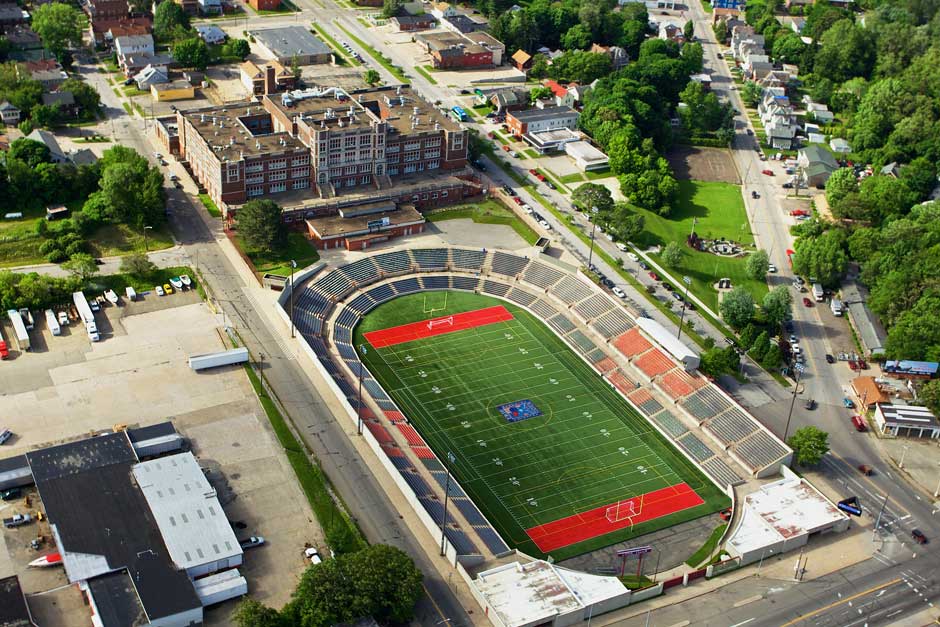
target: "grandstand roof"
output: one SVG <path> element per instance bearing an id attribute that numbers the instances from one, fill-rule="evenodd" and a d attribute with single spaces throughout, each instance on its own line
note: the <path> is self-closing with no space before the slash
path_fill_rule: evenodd
<path id="1" fill-rule="evenodd" d="M 637 318 L 637 324 L 641 329 L 652 337 L 655 341 L 672 355 L 677 360 L 685 364 L 686 368 L 690 370 L 697 368 L 699 363 L 699 355 L 680 340 L 676 338 L 672 331 L 668 330 L 658 322 L 652 319 L 643 317 Z"/>

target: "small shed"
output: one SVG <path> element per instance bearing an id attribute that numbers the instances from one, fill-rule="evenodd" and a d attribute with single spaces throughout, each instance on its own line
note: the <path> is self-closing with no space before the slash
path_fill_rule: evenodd
<path id="1" fill-rule="evenodd" d="M 839 138 L 833 138 L 830 142 L 830 147 L 834 152 L 844 154 L 852 153 L 852 149 L 850 145 L 845 139 Z"/>
<path id="2" fill-rule="evenodd" d="M 48 221 L 52 221 L 69 217 L 70 211 L 68 207 L 63 204 L 57 204 L 53 205 L 46 206 L 46 218 Z"/>

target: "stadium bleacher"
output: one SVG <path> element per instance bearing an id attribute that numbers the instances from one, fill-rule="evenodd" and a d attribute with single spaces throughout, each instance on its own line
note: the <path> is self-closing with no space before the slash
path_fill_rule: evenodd
<path id="1" fill-rule="evenodd" d="M 492 272 L 507 276 L 514 277 L 520 274 L 526 267 L 529 263 L 528 259 L 500 251 L 496 251 L 493 255 L 491 266 Z"/>
<path id="2" fill-rule="evenodd" d="M 488 280 L 484 280 L 483 287 L 483 292 L 490 295 L 501 296 L 505 295 L 510 288 L 511 287 L 505 284 L 505 283 Z"/>
<path id="3" fill-rule="evenodd" d="M 477 272 L 481 270 L 486 260 L 486 253 L 480 250 L 460 249 L 455 248 L 451 250 L 452 263 L 455 269 L 473 271 Z"/>
<path id="4" fill-rule="evenodd" d="M 479 551 L 470 539 L 465 532 L 447 525 L 444 532 L 447 539 L 455 549 L 459 555 L 480 555 Z"/>
<path id="5" fill-rule="evenodd" d="M 533 312 L 543 320 L 546 320 L 558 313 L 556 309 L 545 301 L 541 299 L 536 299 L 530 307 Z"/>
<path id="6" fill-rule="evenodd" d="M 507 295 L 510 300 L 522 306 L 527 307 L 531 305 L 536 300 L 536 296 L 520 288 L 516 287 L 511 290 Z"/>
<path id="7" fill-rule="evenodd" d="M 566 317 L 562 314 L 558 313 L 545 321 L 561 335 L 564 335 L 572 331 L 577 327 Z"/>
<path id="8" fill-rule="evenodd" d="M 420 287 L 416 277 L 407 277 L 409 278 L 400 279 L 391 284 L 399 294 L 404 294 L 419 291 Z"/>
<path id="9" fill-rule="evenodd" d="M 613 305 L 609 299 L 601 294 L 594 294 L 575 305 L 574 309 L 585 321 L 595 319 L 600 317 L 612 309 Z"/>
<path id="10" fill-rule="evenodd" d="M 376 301 L 367 293 L 361 293 L 348 303 L 348 307 L 356 311 L 358 314 L 363 315 L 369 311 L 377 305 Z"/>
<path id="11" fill-rule="evenodd" d="M 715 456 L 714 451 L 693 433 L 689 432 L 674 441 L 679 444 L 681 448 L 690 454 L 692 458 L 699 462 L 703 462 Z"/>
<path id="12" fill-rule="evenodd" d="M 388 284 L 384 284 L 372 288 L 366 293 L 377 303 L 381 303 L 392 298 L 396 295 L 392 288 Z"/>
<path id="13" fill-rule="evenodd" d="M 573 345 L 582 353 L 586 354 L 597 348 L 593 341 L 589 338 L 581 331 L 577 329 L 574 329 L 566 336 Z"/>
<path id="14" fill-rule="evenodd" d="M 703 424 L 703 427 L 716 437 L 725 446 L 744 439 L 759 428 L 751 418 L 735 407 L 732 407 Z"/>
<path id="15" fill-rule="evenodd" d="M 661 429 L 667 433 L 673 438 L 679 437 L 689 431 L 682 422 L 667 410 L 663 410 L 650 416 L 651 420 L 657 424 Z"/>
<path id="16" fill-rule="evenodd" d="M 731 407 L 731 403 L 709 385 L 702 388 L 684 400 L 680 404 L 687 412 L 700 421 L 706 420 Z"/>
<path id="17" fill-rule="evenodd" d="M 456 277 L 452 277 L 452 285 L 454 289 L 466 291 L 475 291 L 478 287 L 481 279 L 474 277 L 454 276 Z"/>
<path id="18" fill-rule="evenodd" d="M 591 326 L 603 336 L 607 338 L 615 337 L 624 333 L 634 326 L 633 322 L 625 312 L 619 308 L 616 308 L 611 311 L 603 315 L 594 321 Z"/>
<path id="19" fill-rule="evenodd" d="M 420 270 L 442 270 L 446 269 L 449 263 L 449 248 L 435 248 L 433 249 L 411 249 L 410 251 L 414 259 L 416 264 Z"/>
<path id="20" fill-rule="evenodd" d="M 366 257 L 355 262 L 345 265 L 340 268 L 347 276 L 359 286 L 367 285 L 379 278 L 379 269 L 375 262 L 373 257 Z"/>
<path id="21" fill-rule="evenodd" d="M 427 276 L 423 278 L 423 283 L 425 288 L 435 290 L 449 289 L 450 285 L 450 279 L 446 276 Z"/>
<path id="22" fill-rule="evenodd" d="M 567 304 L 572 305 L 593 295 L 593 293 L 590 287 L 573 275 L 564 275 L 562 279 L 555 284 L 550 291 L 555 296 Z"/>
<path id="23" fill-rule="evenodd" d="M 758 471 L 779 460 L 788 454 L 788 450 L 782 446 L 778 440 L 772 437 L 762 430 L 758 430 L 750 436 L 732 447 L 732 449 L 743 462 L 754 472 Z"/>
<path id="24" fill-rule="evenodd" d="M 349 278 L 340 271 L 335 270 L 328 273 L 313 284 L 313 288 L 328 296 L 334 297 L 337 299 L 342 299 L 354 288 Z"/>
<path id="25" fill-rule="evenodd" d="M 556 269 L 539 262 L 531 262 L 523 274 L 523 280 L 534 285 L 547 290 L 560 280 L 565 276 L 562 272 Z"/>
<path id="26" fill-rule="evenodd" d="M 381 272 L 388 274 L 397 274 L 409 271 L 412 267 L 412 260 L 406 251 L 393 251 L 395 252 L 383 253 L 372 257 L 375 261 Z"/>
<path id="27" fill-rule="evenodd" d="M 496 556 L 500 556 L 510 551 L 509 547 L 505 543 L 495 530 L 488 526 L 484 527 L 474 527 L 474 530 L 488 549 Z"/>
<path id="28" fill-rule="evenodd" d="M 720 458 L 716 457 L 703 463 L 702 467 L 720 486 L 728 485 L 735 486 L 744 483 L 744 479 L 739 476 L 733 469 Z"/>

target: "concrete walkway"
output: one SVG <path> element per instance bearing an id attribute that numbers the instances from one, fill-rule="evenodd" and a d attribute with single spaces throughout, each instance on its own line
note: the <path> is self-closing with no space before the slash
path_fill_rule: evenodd
<path id="1" fill-rule="evenodd" d="M 147 253 L 147 258 L 159 268 L 173 267 L 190 264 L 190 258 L 182 246 L 176 244 L 173 248 Z M 47 263 L 3 268 L 18 273 L 37 273 L 42 275 L 58 277 L 66 277 L 70 274 L 58 264 Z M 100 258 L 103 263 L 98 266 L 100 275 L 111 275 L 120 273 L 121 261 L 123 257 L 118 256 Z"/>

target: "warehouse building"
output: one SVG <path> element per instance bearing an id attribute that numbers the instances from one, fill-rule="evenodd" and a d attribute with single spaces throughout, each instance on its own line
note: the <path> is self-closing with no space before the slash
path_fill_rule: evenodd
<path id="1" fill-rule="evenodd" d="M 257 29 L 248 31 L 249 37 L 254 37 L 255 41 L 264 52 L 266 56 L 286 66 L 291 66 L 294 61 L 299 65 L 310 65 L 331 63 L 333 59 L 330 48 L 302 26 L 286 26 L 277 28 Z"/>
<path id="2" fill-rule="evenodd" d="M 203 622 L 203 605 L 244 594 L 248 585 L 235 568 L 242 563 L 242 551 L 215 493 L 190 451 L 141 462 L 138 451 L 156 454 L 179 449 L 178 436 L 168 423 L 139 430 L 118 432 L 29 452 L 25 456 L 70 583 L 76 584 L 86 596 L 93 624 L 108 627 L 154 624 L 163 627 L 183 627 Z M 201 580 L 202 588 L 213 595 L 205 599 L 194 584 L 195 576 L 212 575 Z"/>

